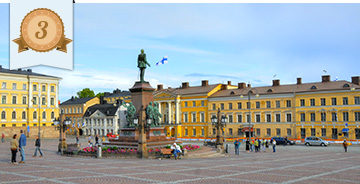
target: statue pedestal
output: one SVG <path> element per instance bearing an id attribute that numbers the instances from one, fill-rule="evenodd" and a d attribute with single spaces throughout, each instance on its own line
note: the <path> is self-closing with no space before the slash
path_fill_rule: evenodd
<path id="1" fill-rule="evenodd" d="M 150 82 L 135 82 L 134 86 L 133 87 L 129 89 L 131 93 L 131 100 L 136 109 L 136 113 L 135 116 L 138 115 L 141 109 L 141 106 L 143 106 L 143 108 L 147 108 L 146 107 L 149 103 L 149 102 L 153 101 L 153 92 L 155 91 L 154 87 L 153 89 L 149 83 Z"/>

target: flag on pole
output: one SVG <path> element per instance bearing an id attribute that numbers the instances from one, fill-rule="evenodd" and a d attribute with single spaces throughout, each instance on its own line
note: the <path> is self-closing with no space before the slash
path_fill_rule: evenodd
<path id="1" fill-rule="evenodd" d="M 161 61 L 157 62 L 156 65 L 166 64 L 168 61 L 168 56 L 164 56 L 166 57 L 163 57 Z"/>
<path id="2" fill-rule="evenodd" d="M 72 127 L 75 127 L 75 123 L 73 123 Z"/>
<path id="3" fill-rule="evenodd" d="M 85 122 L 83 122 L 82 127 L 86 126 L 85 125 Z"/>
<path id="4" fill-rule="evenodd" d="M 80 127 L 80 123 L 79 122 L 77 126 Z"/>

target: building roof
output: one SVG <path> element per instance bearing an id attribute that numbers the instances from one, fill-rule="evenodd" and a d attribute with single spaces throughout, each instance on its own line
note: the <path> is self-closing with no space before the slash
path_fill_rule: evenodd
<path id="1" fill-rule="evenodd" d="M 211 84 L 213 85 L 201 86 L 196 86 L 184 88 L 178 87 L 180 88 L 170 88 L 166 89 L 158 90 L 154 92 L 154 95 L 156 95 L 162 92 L 169 93 L 175 95 L 180 95 L 195 94 L 199 94 L 208 93 L 220 84 Z"/>
<path id="2" fill-rule="evenodd" d="M 65 105 L 72 105 L 83 104 L 90 100 L 94 98 L 98 98 L 97 97 L 93 97 L 81 98 L 75 98 L 73 97 L 68 100 L 60 104 L 60 106 Z"/>
<path id="3" fill-rule="evenodd" d="M 104 96 L 105 98 L 120 97 L 124 97 L 131 96 L 131 92 L 129 91 L 117 91 L 119 92 L 112 93 L 106 96 Z"/>
<path id="4" fill-rule="evenodd" d="M 0 73 L 16 74 L 19 75 L 27 75 L 34 76 L 47 77 L 59 79 L 60 79 L 62 78 L 48 75 L 46 75 L 38 73 L 33 73 L 31 69 L 23 70 L 19 69 L 17 70 L 13 70 L 2 68 L 1 64 L 0 66 Z"/>
<path id="5" fill-rule="evenodd" d="M 281 94 L 284 93 L 289 93 L 316 92 L 324 91 L 345 90 L 350 90 L 350 88 L 360 89 L 360 86 L 344 80 L 339 80 L 341 81 L 318 82 L 308 83 L 296 84 L 282 85 L 274 86 L 252 87 L 254 95 L 257 91 L 259 95 Z M 210 98 L 223 97 L 229 96 L 240 95 L 246 96 L 248 87 L 244 89 L 235 89 L 221 90 L 217 92 L 210 96 Z"/>
<path id="6" fill-rule="evenodd" d="M 97 105 L 90 106 L 86 111 L 84 115 L 84 117 L 89 117 L 94 113 L 97 111 L 99 111 L 105 115 L 108 116 L 113 116 L 115 115 L 117 110 L 120 107 L 118 106 L 114 106 L 114 104 L 95 104 Z"/>

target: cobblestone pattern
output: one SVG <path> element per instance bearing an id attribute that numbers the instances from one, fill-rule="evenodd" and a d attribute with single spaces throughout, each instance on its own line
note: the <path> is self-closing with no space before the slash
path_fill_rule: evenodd
<path id="1" fill-rule="evenodd" d="M 240 154 L 234 156 L 232 148 L 230 154 L 224 157 L 204 158 L 184 158 L 180 160 L 168 159 L 164 159 L 160 160 L 156 159 L 149 160 L 131 159 L 117 159 L 113 158 L 101 159 L 82 157 L 63 157 L 56 154 L 58 144 L 57 140 L 43 140 L 42 145 L 43 157 L 32 157 L 35 149 L 34 144 L 34 140 L 30 139 L 26 148 L 26 163 L 16 165 L 10 164 L 10 156 L 9 139 L 4 143 L 0 143 L 0 184 L 17 183 L 51 184 L 56 183 L 82 183 L 86 184 L 97 183 L 104 183 L 108 184 L 117 183 L 211 183 L 300 183 L 304 184 L 335 183 L 343 184 L 350 183 L 360 183 L 360 147 L 351 145 L 348 149 L 348 153 L 344 153 L 342 147 L 338 146 L 322 147 L 308 147 L 300 145 L 292 146 L 277 146 L 277 152 L 273 153 L 268 150 L 268 152 L 256 153 L 246 153 L 242 144 Z M 82 137 L 81 142 L 86 145 L 86 139 Z M 17 159 L 20 160 L 19 153 Z"/>

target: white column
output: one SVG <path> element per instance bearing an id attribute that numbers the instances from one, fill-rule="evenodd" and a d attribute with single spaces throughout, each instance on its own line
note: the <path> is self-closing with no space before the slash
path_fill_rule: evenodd
<path id="1" fill-rule="evenodd" d="M 90 131 L 90 135 L 93 135 L 94 131 L 93 133 L 94 127 L 94 119 L 92 118 L 88 119 L 90 120 L 90 127 L 91 127 Z"/>
<path id="2" fill-rule="evenodd" d="M 176 99 L 175 104 L 175 124 L 179 124 L 180 115 L 179 108 L 180 103 L 180 99 Z"/>
<path id="3" fill-rule="evenodd" d="M 170 125 L 171 121 L 172 117 L 171 119 L 172 112 L 170 111 L 172 111 L 172 107 L 170 106 L 172 106 L 171 102 L 168 102 L 168 122 Z"/>
<path id="4" fill-rule="evenodd" d="M 107 118 L 104 118 L 104 133 L 106 136 L 108 132 L 107 131 Z"/>
<path id="5" fill-rule="evenodd" d="M 161 110 L 162 110 L 161 107 L 161 102 L 158 102 L 158 109 L 161 115 L 159 121 L 161 124 L 162 120 L 162 116 L 163 114 Z"/>
<path id="6" fill-rule="evenodd" d="M 50 107 L 50 83 L 47 83 L 47 89 L 48 87 L 47 92 L 47 107 Z"/>

